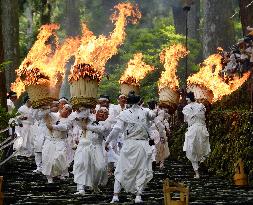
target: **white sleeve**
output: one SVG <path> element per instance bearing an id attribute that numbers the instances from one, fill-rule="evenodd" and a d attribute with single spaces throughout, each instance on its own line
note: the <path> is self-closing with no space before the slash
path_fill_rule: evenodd
<path id="1" fill-rule="evenodd" d="M 93 131 L 93 132 L 101 134 L 102 133 L 105 131 L 105 127 L 101 125 L 94 125 L 96 126 L 92 125 L 87 125 L 87 130 Z"/>
<path id="2" fill-rule="evenodd" d="M 118 119 L 112 130 L 108 136 L 107 135 L 106 143 L 109 143 L 113 140 L 117 138 L 124 128 L 124 121 L 123 121 L 119 119 Z"/>

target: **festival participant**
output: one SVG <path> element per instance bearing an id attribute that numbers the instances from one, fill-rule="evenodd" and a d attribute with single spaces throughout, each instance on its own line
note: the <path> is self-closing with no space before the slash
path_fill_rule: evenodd
<path id="1" fill-rule="evenodd" d="M 59 109 L 59 101 L 53 101 L 50 106 L 50 111 L 53 113 L 58 113 Z"/>
<path id="2" fill-rule="evenodd" d="M 59 110 L 63 109 L 64 105 L 69 103 L 67 98 L 63 97 L 61 98 L 60 98 L 58 102 L 59 102 Z"/>
<path id="3" fill-rule="evenodd" d="M 14 102 L 15 103 L 17 99 L 17 95 L 16 92 L 10 91 L 7 96 L 7 102 L 8 112 L 11 113 L 15 108 Z"/>
<path id="4" fill-rule="evenodd" d="M 108 109 L 104 107 L 100 107 L 96 114 L 96 121 L 91 122 L 87 123 L 83 123 L 82 130 L 83 128 L 83 133 L 77 148 L 74 159 L 74 165 L 73 169 L 74 179 L 75 183 L 77 183 L 77 190 L 76 194 L 81 194 L 81 195 L 85 194 L 84 186 L 92 187 L 94 191 L 98 191 L 98 185 L 106 185 L 107 181 L 107 164 L 102 145 L 104 138 L 108 135 L 111 130 L 111 126 L 110 122 L 105 120 L 108 118 Z"/>
<path id="5" fill-rule="evenodd" d="M 188 129 L 186 133 L 185 134 L 185 140 L 184 144 L 183 149 L 186 153 L 186 157 L 191 161 L 193 168 L 195 172 L 195 178 L 200 178 L 199 171 L 198 173 L 199 166 L 199 162 L 203 162 L 210 152 L 209 135 L 209 134 L 206 127 L 205 119 L 205 115 L 206 109 L 204 105 L 200 103 L 195 102 L 194 92 L 189 92 L 187 95 L 187 101 L 188 105 L 185 106 L 182 111 L 184 115 L 185 122 L 189 123 L 188 124 Z"/>
<path id="6" fill-rule="evenodd" d="M 121 112 L 118 118 L 117 122 L 114 126 L 113 129 L 107 138 L 105 146 L 107 150 L 109 144 L 113 139 L 117 138 L 120 132 L 124 132 L 124 143 L 120 153 L 119 159 L 114 173 L 115 177 L 114 190 L 114 195 L 111 203 L 119 201 L 118 195 L 122 186 L 126 192 L 136 193 L 135 203 L 142 203 L 141 195 L 144 188 L 147 183 L 151 180 L 153 176 L 152 169 L 152 150 L 149 144 L 149 137 L 147 125 L 150 120 L 154 119 L 155 115 L 153 111 L 149 111 L 140 107 L 138 104 L 140 100 L 140 96 L 135 95 L 134 90 L 128 94 L 127 102 L 131 107 Z"/>
<path id="7" fill-rule="evenodd" d="M 118 159 L 119 154 L 123 144 L 123 133 L 120 133 L 117 139 L 111 141 L 109 149 L 107 153 L 108 161 L 109 164 L 108 169 L 108 174 L 111 175 L 113 174 L 113 167 L 115 167 Z M 117 118 L 122 111 L 126 109 L 127 99 L 127 98 L 125 95 L 121 94 L 118 98 L 118 103 L 119 104 L 112 106 L 112 110 L 113 116 L 110 116 L 109 119 L 114 126 L 115 122 L 116 124 Z"/>
<path id="8" fill-rule="evenodd" d="M 50 117 L 46 118 L 46 125 L 49 130 L 49 134 L 46 138 L 42 151 L 42 173 L 47 176 L 48 183 L 53 183 L 53 177 L 59 176 L 63 180 L 68 174 L 68 167 L 69 165 L 67 157 L 67 144 L 66 140 L 68 136 L 68 130 L 70 129 L 71 125 L 70 121 L 67 117 L 71 114 L 72 110 L 71 106 L 66 103 L 60 111 L 60 115 L 58 118 L 51 115 Z"/>
<path id="9" fill-rule="evenodd" d="M 30 100 L 28 96 L 27 95 L 24 99 L 24 105 L 23 105 L 18 109 L 18 113 L 21 115 L 18 118 L 20 119 L 22 123 L 22 127 L 19 127 L 18 130 L 19 134 L 22 138 L 22 144 L 17 154 L 18 155 L 29 157 L 33 155 L 33 134 L 32 129 L 31 129 L 34 122 L 33 118 L 33 114 L 34 110 L 32 109 L 32 105 Z"/>
<path id="10" fill-rule="evenodd" d="M 46 125 L 47 118 L 49 117 L 50 113 L 50 106 L 43 106 L 36 110 L 35 109 L 34 116 L 35 122 L 33 127 L 34 133 L 34 147 L 35 161 L 37 168 L 32 172 L 39 173 L 42 171 L 42 148 L 44 144 L 45 140 L 45 137 L 49 135 L 49 131 Z"/>

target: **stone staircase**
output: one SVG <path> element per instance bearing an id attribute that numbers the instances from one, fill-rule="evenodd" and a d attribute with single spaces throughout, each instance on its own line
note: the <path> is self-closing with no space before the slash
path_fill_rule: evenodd
<path id="1" fill-rule="evenodd" d="M 11 160 L 5 167 L 0 169 L 0 175 L 4 175 L 4 185 L 3 189 L 4 193 L 4 204 L 8 205 L 10 204 L 30 205 L 32 204 L 39 205 L 46 204 L 53 205 L 92 204 L 100 205 L 109 203 L 112 197 L 113 189 L 113 177 L 110 178 L 106 187 L 101 187 L 101 192 L 95 194 L 88 190 L 85 196 L 78 196 L 74 195 L 76 189 L 76 185 L 73 181 L 73 175 L 64 180 L 55 180 L 53 184 L 47 184 L 46 178 L 41 174 L 36 174 L 32 172 L 36 167 L 33 158 L 23 158 L 19 157 Z M 154 173 L 154 177 L 145 190 L 143 197 L 145 204 L 155 205 L 158 204 L 163 204 L 163 193 L 162 189 L 163 179 L 168 178 L 171 180 L 182 182 L 186 184 L 190 187 L 190 204 L 196 205 L 227 204 L 225 205 L 236 204 L 253 204 L 253 187 L 241 188 L 234 186 L 229 180 L 202 174 L 202 179 L 193 179 L 194 174 L 191 165 L 185 165 L 171 161 L 166 161 L 164 170 L 157 169 Z M 133 204 L 134 195 L 133 195 L 122 192 L 120 199 L 121 204 Z"/>

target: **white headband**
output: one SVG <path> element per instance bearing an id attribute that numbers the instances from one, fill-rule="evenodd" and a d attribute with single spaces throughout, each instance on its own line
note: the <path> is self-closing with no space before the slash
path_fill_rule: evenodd
<path id="1" fill-rule="evenodd" d="M 67 110 L 72 110 L 72 106 L 68 104 L 66 104 L 62 107 L 69 109 Z"/>
<path id="2" fill-rule="evenodd" d="M 126 97 L 126 95 L 122 94 L 117 98 Z"/>
<path id="3" fill-rule="evenodd" d="M 108 98 L 102 98 L 102 97 L 97 100 L 101 101 L 109 101 Z"/>
<path id="4" fill-rule="evenodd" d="M 108 112 L 110 111 L 105 107 L 101 107 L 97 110 L 99 111 L 100 110 L 104 110 Z"/>
<path id="5" fill-rule="evenodd" d="M 68 103 L 68 100 L 64 99 L 66 98 L 63 98 L 59 99 L 58 103 L 59 101 L 59 103 L 64 102 Z"/>

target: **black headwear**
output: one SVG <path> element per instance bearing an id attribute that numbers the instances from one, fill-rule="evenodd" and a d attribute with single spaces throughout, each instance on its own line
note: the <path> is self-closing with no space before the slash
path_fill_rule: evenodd
<path id="1" fill-rule="evenodd" d="M 127 97 L 127 104 L 130 104 L 131 105 L 139 103 L 140 99 L 141 99 L 139 95 L 135 95 L 135 92 L 134 91 L 130 91 Z"/>
<path id="2" fill-rule="evenodd" d="M 26 95 L 23 100 L 24 104 L 25 103 L 31 98 L 27 95 Z"/>
<path id="3" fill-rule="evenodd" d="M 195 102 L 195 98 L 194 93 L 190 91 L 190 92 L 187 93 L 186 97 L 190 99 L 192 102 Z"/>
<path id="4" fill-rule="evenodd" d="M 7 96 L 7 98 L 9 98 L 13 96 L 17 96 L 17 93 L 13 91 L 10 91 Z"/>
<path id="5" fill-rule="evenodd" d="M 148 102 L 149 109 L 154 110 L 157 104 L 157 101 L 153 100 Z"/>

